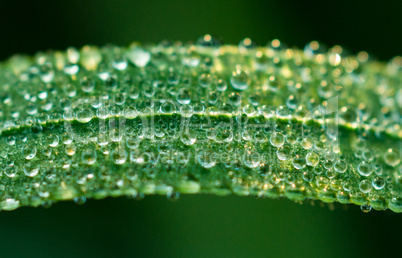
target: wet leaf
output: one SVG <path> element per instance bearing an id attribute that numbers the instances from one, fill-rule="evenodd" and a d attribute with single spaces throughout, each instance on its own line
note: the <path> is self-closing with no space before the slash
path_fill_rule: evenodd
<path id="1" fill-rule="evenodd" d="M 52 51 L 37 54 L 33 57 L 15 56 L 0 64 L 0 190 L 0 207 L 4 210 L 12 210 L 22 206 L 48 206 L 57 201 L 74 199 L 78 203 L 84 203 L 87 198 L 99 198 L 124 195 L 139 198 L 149 194 L 161 194 L 176 200 L 180 194 L 204 193 L 222 195 L 233 194 L 275 198 L 284 197 L 297 202 L 308 199 L 361 205 L 363 211 L 390 209 L 402 213 L 401 116 L 402 105 L 401 72 L 401 57 L 396 57 L 387 63 L 370 60 L 367 53 L 361 52 L 356 56 L 345 56 L 339 46 L 323 51 L 318 42 L 312 42 L 303 50 L 281 48 L 279 40 L 265 47 L 257 47 L 247 40 L 243 40 L 239 46 L 223 45 L 207 35 L 194 45 L 181 43 L 152 45 L 133 44 L 128 47 L 105 46 L 101 48 L 86 46 L 79 50 L 72 48 L 62 52 Z"/>

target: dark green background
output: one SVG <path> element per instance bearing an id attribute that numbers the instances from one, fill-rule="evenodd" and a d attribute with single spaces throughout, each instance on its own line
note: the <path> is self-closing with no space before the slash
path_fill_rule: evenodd
<path id="1" fill-rule="evenodd" d="M 160 196 L 151 196 L 140 202 L 123 198 L 98 201 L 91 200 L 82 207 L 70 202 L 58 203 L 49 209 L 37 208 L 21 208 L 14 212 L 0 212 L 0 257 L 75 257 L 92 256 L 185 257 L 321 257 L 400 256 L 402 217 L 389 211 L 362 213 L 358 207 L 335 205 L 335 211 L 330 211 L 327 206 L 305 204 L 301 205 L 285 200 L 255 199 L 251 197 L 182 196 L 178 202 L 173 203 Z M 401 53 L 401 1 L 315 1 L 179 1 L 75 1 L 0 1 L 0 60 L 5 59 L 15 53 L 25 53 L 32 54 L 39 50 L 58 49 L 89 44 L 101 45 L 108 43 L 128 45 L 131 41 L 157 42 L 164 39 L 191 41 L 206 33 L 210 33 L 220 38 L 226 43 L 237 44 L 243 37 L 249 37 L 263 45 L 276 37 L 291 46 L 302 48 L 307 41 L 318 40 L 330 46 L 340 44 L 354 53 L 364 49 L 380 60 L 386 60 Z"/>

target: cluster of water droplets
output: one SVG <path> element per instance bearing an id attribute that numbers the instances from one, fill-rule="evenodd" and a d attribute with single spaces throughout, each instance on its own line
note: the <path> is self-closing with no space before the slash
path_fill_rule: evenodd
<path id="1" fill-rule="evenodd" d="M 177 199 L 180 193 L 193 193 L 204 191 L 220 194 L 233 192 L 238 194 L 274 197 L 285 196 L 298 202 L 306 198 L 317 198 L 324 201 L 361 204 L 363 210 L 389 208 L 402 212 L 401 185 L 402 180 L 400 111 L 402 107 L 397 84 L 401 82 L 400 59 L 396 58 L 380 69 L 368 60 L 368 53 L 362 52 L 355 56 L 346 55 L 340 45 L 326 50 L 317 42 L 310 42 L 303 51 L 287 48 L 276 39 L 264 47 L 259 47 L 249 39 L 242 40 L 238 46 L 222 45 L 210 35 L 206 35 L 193 44 L 163 42 L 157 45 L 145 45 L 133 44 L 128 47 L 105 46 L 101 48 L 86 46 L 79 50 L 71 48 L 64 52 L 39 53 L 32 58 L 15 56 L 0 66 L 0 124 L 1 208 L 12 209 L 21 205 L 48 205 L 57 200 L 75 198 L 76 203 L 84 203 L 87 197 L 101 198 L 110 195 L 128 195 L 136 198 L 153 193 L 165 194 L 169 199 Z"/>

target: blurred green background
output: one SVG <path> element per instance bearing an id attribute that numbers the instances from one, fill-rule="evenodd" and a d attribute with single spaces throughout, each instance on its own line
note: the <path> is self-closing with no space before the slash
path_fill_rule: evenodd
<path id="1" fill-rule="evenodd" d="M 182 196 L 178 202 L 171 202 L 160 196 L 150 196 L 141 201 L 130 200 L 125 198 L 107 199 L 100 201 L 90 200 L 82 207 L 69 202 L 55 204 L 50 209 L 38 208 L 21 208 L 14 212 L 0 212 L 0 257 L 112 257 L 116 256 L 155 257 L 322 257 L 398 256 L 400 252 L 402 217 L 389 211 L 365 214 L 357 207 L 335 205 L 333 212 L 326 205 L 295 204 L 287 200 L 255 199 L 251 197 Z M 310 40 L 317 40 L 330 46 L 340 44 L 354 53 L 364 49 L 376 58 L 385 61 L 394 56 L 401 54 L 401 1 L 238 1 L 207 0 L 201 1 L 172 0 L 168 1 L 73 1 L 0 1 L 0 61 L 16 53 L 34 54 L 37 50 L 64 49 L 70 46 L 80 47 L 86 44 L 102 45 L 108 43 L 126 45 L 133 41 L 158 42 L 165 39 L 172 40 L 194 41 L 203 34 L 210 33 L 230 44 L 236 44 L 246 36 L 263 45 L 276 37 L 284 43 L 301 48 Z"/>

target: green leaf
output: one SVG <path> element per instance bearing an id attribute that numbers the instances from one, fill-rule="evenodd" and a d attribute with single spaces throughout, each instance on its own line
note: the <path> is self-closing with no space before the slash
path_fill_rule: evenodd
<path id="1" fill-rule="evenodd" d="M 207 193 L 221 195 L 233 194 L 275 198 L 284 197 L 297 202 L 308 199 L 361 205 L 363 211 L 388 209 L 402 213 L 401 118 L 402 105 L 401 72 L 401 57 L 396 57 L 387 63 L 370 60 L 366 52 L 362 52 L 355 56 L 344 55 L 341 47 L 336 46 L 323 53 L 317 42 L 312 42 L 303 50 L 281 48 L 279 40 L 266 47 L 255 47 L 245 39 L 239 46 L 222 45 L 207 35 L 194 45 L 181 43 L 122 47 L 108 46 L 101 48 L 86 46 L 79 50 L 71 48 L 64 52 L 52 51 L 37 54 L 33 57 L 14 56 L 0 65 L 0 172 L 0 209 L 12 210 L 22 206 L 48 206 L 56 201 L 73 199 L 81 204 L 88 198 L 100 198 L 125 195 L 137 198 L 150 194 L 162 194 L 174 200 L 181 194 Z"/>

